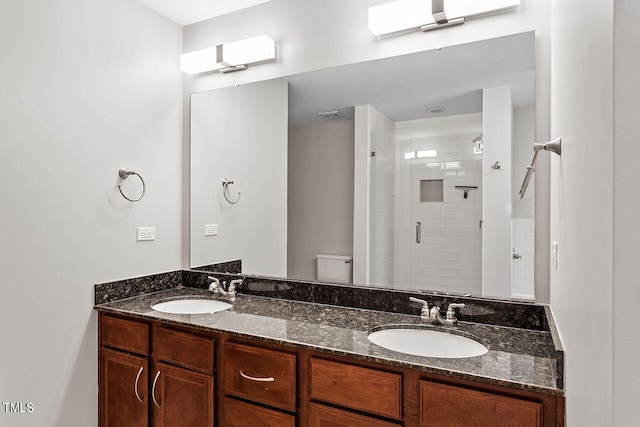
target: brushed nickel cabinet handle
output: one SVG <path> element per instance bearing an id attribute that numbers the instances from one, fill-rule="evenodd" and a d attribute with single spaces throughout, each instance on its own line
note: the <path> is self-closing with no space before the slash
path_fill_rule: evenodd
<path id="1" fill-rule="evenodd" d="M 139 370 L 137 375 L 136 378 L 134 386 L 134 391 L 137 398 L 141 403 L 143 403 L 143 399 L 140 396 L 138 391 L 138 387 L 139 379 L 144 369 L 144 367 L 141 367 Z"/>
<path id="2" fill-rule="evenodd" d="M 270 377 L 254 377 L 247 375 L 240 370 L 239 369 L 239 374 L 244 378 L 252 381 L 263 382 L 274 382 L 276 378 Z"/>
<path id="3" fill-rule="evenodd" d="M 159 370 L 155 376 L 152 387 L 152 399 L 156 407 L 160 408 L 160 406 L 157 401 L 155 395 L 155 391 L 157 383 L 157 381 L 160 375 L 160 371 Z"/>
<path id="4" fill-rule="evenodd" d="M 416 243 L 419 244 L 421 243 L 421 222 L 416 222 Z"/>

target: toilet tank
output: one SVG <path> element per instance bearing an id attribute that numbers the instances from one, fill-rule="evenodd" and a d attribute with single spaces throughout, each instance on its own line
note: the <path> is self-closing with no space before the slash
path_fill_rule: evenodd
<path id="1" fill-rule="evenodd" d="M 347 256 L 335 255 L 317 254 L 317 281 L 336 283 L 352 283 L 352 256 Z"/>

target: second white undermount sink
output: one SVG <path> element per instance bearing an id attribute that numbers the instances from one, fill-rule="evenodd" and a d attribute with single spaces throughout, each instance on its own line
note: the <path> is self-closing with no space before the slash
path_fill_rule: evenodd
<path id="1" fill-rule="evenodd" d="M 464 358 L 480 356 L 488 352 L 488 349 L 482 344 L 472 339 L 462 336 L 450 333 L 429 329 L 417 329 L 413 328 L 393 327 L 395 328 L 382 329 L 372 332 L 368 335 L 368 339 L 375 344 L 384 348 L 406 354 L 429 357 L 440 358 Z"/>
<path id="2" fill-rule="evenodd" d="M 213 313 L 226 310 L 232 307 L 232 305 L 223 301 L 207 299 L 192 299 L 182 299 L 155 303 L 150 306 L 153 310 L 165 313 L 178 314 L 198 314 Z"/>

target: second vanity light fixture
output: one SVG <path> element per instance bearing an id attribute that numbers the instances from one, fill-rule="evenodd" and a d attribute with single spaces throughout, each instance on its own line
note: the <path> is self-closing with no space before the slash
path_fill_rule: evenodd
<path id="1" fill-rule="evenodd" d="M 398 0 L 369 8 L 369 29 L 374 35 L 379 36 L 408 30 L 417 29 L 427 31 L 464 23 L 466 19 L 494 13 L 506 9 L 515 7 L 520 5 L 520 0 Z"/>
<path id="2" fill-rule="evenodd" d="M 182 71 L 189 74 L 198 74 L 216 71 L 223 73 L 242 70 L 246 69 L 248 65 L 268 62 L 275 60 L 275 44 L 274 40 L 264 34 L 259 36 L 250 38 L 188 53 L 181 55 L 180 60 L 180 66 Z"/>

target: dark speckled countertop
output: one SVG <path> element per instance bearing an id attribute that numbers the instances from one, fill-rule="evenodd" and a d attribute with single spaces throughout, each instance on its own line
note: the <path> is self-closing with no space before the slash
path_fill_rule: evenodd
<path id="1" fill-rule="evenodd" d="M 219 299 L 207 290 L 179 286 L 174 288 L 95 305 L 98 310 L 171 323 L 288 345 L 299 346 L 322 352 L 382 363 L 387 365 L 403 367 L 498 385 L 535 391 L 553 395 L 564 395 L 557 377 L 557 346 L 550 332 L 460 321 L 456 327 L 434 327 L 471 337 L 485 345 L 490 350 L 482 356 L 459 359 L 433 358 L 409 355 L 388 350 L 369 342 L 366 336 L 371 329 L 388 324 L 420 324 L 418 316 L 412 315 L 272 298 L 261 296 L 238 294 L 231 309 L 211 314 L 170 314 L 154 311 L 150 305 L 160 300 L 178 299 L 185 296 L 192 296 Z"/>

